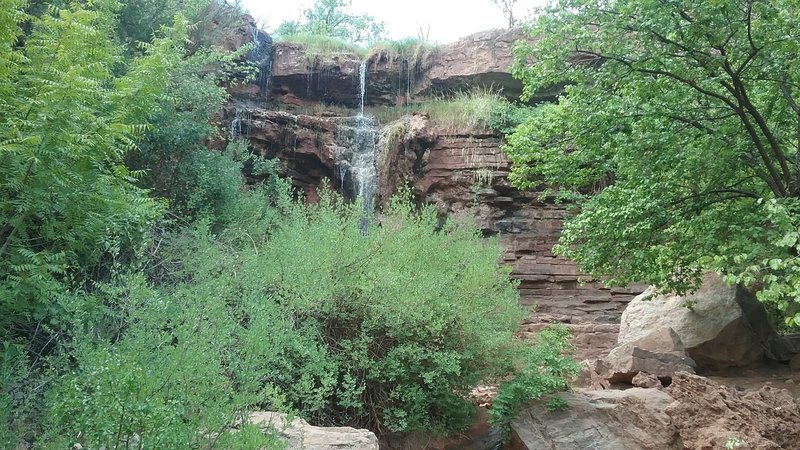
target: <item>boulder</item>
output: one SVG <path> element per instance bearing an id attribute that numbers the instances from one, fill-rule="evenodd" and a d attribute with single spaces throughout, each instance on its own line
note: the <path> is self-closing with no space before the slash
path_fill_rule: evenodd
<path id="1" fill-rule="evenodd" d="M 728 286 L 716 274 L 706 274 L 703 279 L 701 287 L 693 293 L 681 296 L 675 295 L 659 295 L 651 288 L 633 299 L 622 314 L 618 344 L 633 343 L 645 337 L 654 330 L 664 327 L 671 327 L 680 338 L 688 354 L 697 364 L 698 368 L 722 369 L 733 366 L 747 366 L 764 358 L 767 342 L 776 336 L 763 307 L 750 292 L 739 286 Z"/>
<path id="2" fill-rule="evenodd" d="M 796 371 L 800 371 L 800 354 L 798 354 L 793 357 L 790 362 L 789 365 L 791 369 Z"/>
<path id="3" fill-rule="evenodd" d="M 760 390 L 742 393 L 735 389 L 718 384 L 706 378 L 686 373 L 677 373 L 667 391 L 676 401 L 665 409 L 673 424 L 677 427 L 686 448 L 699 449 L 724 449 L 729 442 L 741 442 L 737 449 L 797 449 L 800 442 L 800 408 L 791 395 L 785 390 L 764 386 Z"/>
<path id="4" fill-rule="evenodd" d="M 677 431 L 664 411 L 673 400 L 669 395 L 659 390 L 651 389 L 632 388 L 627 390 L 609 390 L 566 393 L 561 395 L 568 404 L 567 410 L 549 411 L 543 402 L 527 407 L 512 424 L 512 429 L 528 449 L 558 449 L 631 450 L 642 449 L 665 450 L 683 448 Z"/>
<path id="5" fill-rule="evenodd" d="M 800 353 L 800 334 L 788 334 L 790 335 L 776 336 L 768 341 L 767 346 L 768 357 L 771 359 L 782 362 L 787 362 Z"/>
<path id="6" fill-rule="evenodd" d="M 641 372 L 647 373 L 661 380 L 667 386 L 675 372 L 684 371 L 694 373 L 695 362 L 686 354 L 683 344 L 675 331 L 668 327 L 662 327 L 636 341 L 622 344 L 614 348 L 599 364 L 601 376 L 611 384 L 618 383 L 632 384 L 634 377 Z"/>
<path id="7" fill-rule="evenodd" d="M 374 433 L 368 430 L 345 427 L 320 427 L 312 426 L 300 418 L 295 418 L 289 423 L 286 415 L 274 412 L 256 412 L 249 416 L 250 423 L 257 425 L 265 432 L 277 431 L 279 437 L 287 443 L 289 450 L 298 450 L 302 449 L 315 450 L 379 450 L 378 440 Z"/>
<path id="8" fill-rule="evenodd" d="M 631 384 L 636 387 L 645 388 L 658 388 L 662 386 L 662 383 L 659 378 L 655 375 L 645 372 L 638 372 L 632 379 Z"/>

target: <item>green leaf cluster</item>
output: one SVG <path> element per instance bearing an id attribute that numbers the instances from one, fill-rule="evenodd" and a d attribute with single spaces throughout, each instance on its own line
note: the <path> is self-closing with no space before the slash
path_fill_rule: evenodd
<path id="1" fill-rule="evenodd" d="M 506 150 L 514 164 L 510 180 L 517 186 L 575 202 L 574 216 L 567 222 L 557 251 L 579 262 L 584 270 L 613 284 L 646 282 L 680 293 L 695 287 L 703 270 L 716 270 L 761 291 L 760 296 L 793 316 L 789 304 L 798 302 L 798 286 L 791 275 L 798 255 L 792 238 L 799 228 L 794 214 L 800 193 L 800 71 L 794 63 L 800 44 L 797 27 L 800 11 L 792 0 L 729 2 L 683 1 L 567 0 L 554 3 L 528 31 L 535 40 L 518 45 L 514 73 L 524 81 L 526 97 L 555 85 L 568 84 L 557 103 L 542 106 L 510 136 Z"/>

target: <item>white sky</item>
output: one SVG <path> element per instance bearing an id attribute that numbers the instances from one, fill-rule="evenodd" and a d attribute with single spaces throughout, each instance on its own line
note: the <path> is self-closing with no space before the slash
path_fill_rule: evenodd
<path id="1" fill-rule="evenodd" d="M 504 28 L 508 24 L 500 9 L 493 4 L 491 0 L 352 0 L 351 13 L 358 14 L 366 13 L 372 15 L 376 20 L 385 22 L 388 36 L 391 40 L 410 36 L 417 37 L 421 28 L 424 33 L 429 33 L 429 41 L 444 44 L 476 32 L 493 28 Z M 242 0 L 243 5 L 265 30 L 271 32 L 284 20 L 296 20 L 300 18 L 303 10 L 313 4 L 315 0 Z M 521 17 L 532 7 L 544 5 L 545 0 L 517 0 L 516 16 Z"/>

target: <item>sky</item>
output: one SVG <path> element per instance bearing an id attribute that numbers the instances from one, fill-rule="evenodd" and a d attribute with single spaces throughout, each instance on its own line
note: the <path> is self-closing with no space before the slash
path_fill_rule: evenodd
<path id="1" fill-rule="evenodd" d="M 443 44 L 452 42 L 459 38 L 476 32 L 493 28 L 505 28 L 508 24 L 500 9 L 489 0 L 352 0 L 351 12 L 355 14 L 367 13 L 386 24 L 388 38 L 397 39 L 410 36 L 418 38 L 420 30 L 428 35 L 429 41 Z M 271 32 L 284 20 L 296 20 L 300 18 L 302 10 L 313 4 L 315 0 L 242 0 L 242 4 L 266 31 Z M 516 16 L 522 16 L 531 7 L 543 5 L 544 0 L 517 0 Z"/>

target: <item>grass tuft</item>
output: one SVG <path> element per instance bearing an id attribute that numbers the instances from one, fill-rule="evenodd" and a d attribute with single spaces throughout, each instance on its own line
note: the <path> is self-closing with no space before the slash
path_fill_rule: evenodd
<path id="1" fill-rule="evenodd" d="M 337 56 L 352 55 L 362 58 L 367 57 L 367 51 L 362 47 L 356 44 L 337 38 L 325 35 L 303 33 L 280 37 L 279 42 L 293 43 L 304 45 L 306 57 L 311 63 L 322 61 L 330 60 Z"/>
<path id="2" fill-rule="evenodd" d="M 381 107 L 371 108 L 367 111 L 374 116 L 379 123 L 387 123 L 395 121 L 407 114 L 416 113 L 426 114 L 432 123 L 445 133 L 462 134 L 480 132 L 488 132 L 490 129 L 489 125 L 493 112 L 504 100 L 496 89 L 481 87 L 466 91 L 460 91 L 448 97 L 439 97 L 396 107 Z"/>

